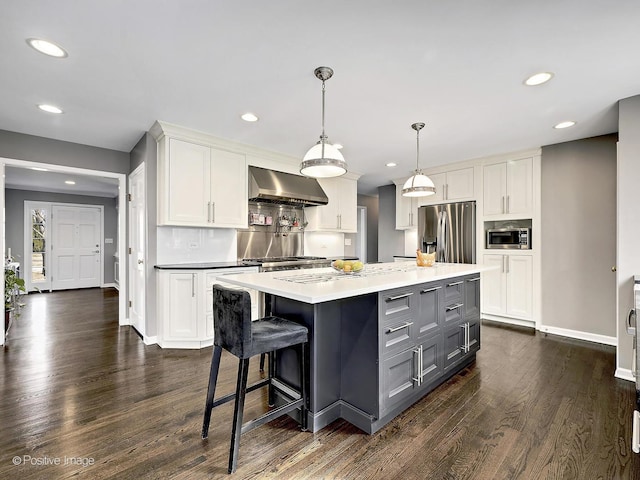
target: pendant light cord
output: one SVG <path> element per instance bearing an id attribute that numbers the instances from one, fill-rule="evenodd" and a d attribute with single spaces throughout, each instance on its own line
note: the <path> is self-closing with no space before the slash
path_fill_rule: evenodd
<path id="1" fill-rule="evenodd" d="M 325 80 L 322 80 L 322 133 L 320 138 L 321 140 L 321 158 L 325 158 L 325 142 L 327 138 L 325 134 Z"/>
<path id="2" fill-rule="evenodd" d="M 416 173 L 420 172 L 419 171 L 419 131 L 421 130 L 416 130 L 417 138 L 417 146 L 416 165 Z"/>

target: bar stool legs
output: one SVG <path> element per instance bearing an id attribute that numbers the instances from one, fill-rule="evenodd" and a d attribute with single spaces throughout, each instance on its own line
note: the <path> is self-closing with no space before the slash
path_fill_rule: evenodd
<path id="1" fill-rule="evenodd" d="M 237 383 L 232 431 L 229 459 L 228 473 L 233 473 L 236 469 L 241 435 L 243 428 L 243 413 L 247 387 L 248 370 L 249 364 L 249 359 L 240 359 L 239 363 Z"/>
<path id="2" fill-rule="evenodd" d="M 307 382 L 306 375 L 307 363 L 306 344 L 302 343 L 294 347 L 299 358 L 300 374 L 300 394 L 289 403 L 280 406 L 243 425 L 243 415 L 246 393 L 267 385 L 269 406 L 275 406 L 275 391 L 281 389 L 273 384 L 275 371 L 276 357 L 275 351 L 269 353 L 269 377 L 247 388 L 249 364 L 249 359 L 239 359 L 236 388 L 235 392 L 215 400 L 215 394 L 221 358 L 222 347 L 214 345 L 202 430 L 202 439 L 208 438 L 212 408 L 235 399 L 228 469 L 229 474 L 236 471 L 241 435 L 282 415 L 300 408 L 300 427 L 302 431 L 307 431 Z"/>
<path id="3" fill-rule="evenodd" d="M 204 416 L 202 431 L 202 438 L 205 439 L 208 437 L 208 433 L 213 405 L 217 381 L 222 350 L 222 347 L 218 346 L 214 346 L 209 379 Z"/>

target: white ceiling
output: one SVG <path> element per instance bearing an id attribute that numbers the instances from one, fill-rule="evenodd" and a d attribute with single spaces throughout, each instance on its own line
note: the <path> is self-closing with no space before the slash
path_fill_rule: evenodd
<path id="1" fill-rule="evenodd" d="M 49 172 L 38 171 L 27 168 L 13 167 L 5 167 L 5 187 L 12 189 L 49 192 L 113 198 L 118 195 L 119 187 L 118 179 L 56 172 L 47 171 Z M 64 183 L 71 180 L 76 183 L 72 185 Z"/>
<path id="2" fill-rule="evenodd" d="M 617 100 L 640 94 L 640 3 L 636 0 L 541 0 L 530 2 L 507 0 L 408 0 L 400 2 L 363 0 L 288 1 L 150 0 L 70 1 L 24 0 L 3 3 L 0 18 L 0 106 L 0 129 L 20 132 L 128 152 L 157 119 L 301 158 L 320 135 L 321 82 L 312 75 L 315 67 L 326 64 L 336 71 L 326 85 L 326 128 L 330 141 L 344 144 L 343 153 L 351 170 L 362 174 L 358 191 L 375 195 L 376 187 L 409 175 L 415 164 L 415 133 L 409 126 L 417 121 L 428 124 L 421 134 L 421 166 L 426 167 L 588 137 L 617 131 Z M 27 37 L 44 38 L 58 43 L 70 53 L 64 60 L 47 57 L 26 46 Z M 555 72 L 553 81 L 538 87 L 523 86 L 524 77 L 543 70 Z M 66 112 L 58 116 L 40 112 L 34 105 L 45 102 L 61 106 Z M 238 116 L 248 110 L 261 118 L 256 124 L 244 123 Z M 579 122 L 572 129 L 556 130 L 551 126 L 568 119 Z M 389 160 L 399 165 L 392 169 L 384 166 Z"/>

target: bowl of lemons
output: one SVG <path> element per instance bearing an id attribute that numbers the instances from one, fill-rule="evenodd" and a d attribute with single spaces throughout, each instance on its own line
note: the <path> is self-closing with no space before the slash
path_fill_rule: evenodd
<path id="1" fill-rule="evenodd" d="M 333 269 L 341 273 L 348 274 L 354 274 L 362 272 L 364 268 L 363 262 L 356 260 L 334 260 L 331 265 Z"/>

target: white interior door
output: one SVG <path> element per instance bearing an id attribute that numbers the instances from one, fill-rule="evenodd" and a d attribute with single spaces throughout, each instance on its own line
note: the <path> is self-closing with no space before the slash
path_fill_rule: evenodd
<path id="1" fill-rule="evenodd" d="M 52 290 L 97 287 L 101 286 L 102 257 L 101 253 L 102 237 L 102 211 L 101 207 L 64 205 L 53 204 L 52 209 L 51 228 L 52 238 L 52 271 L 51 286 Z"/>
<path id="2" fill-rule="evenodd" d="M 130 324 L 145 338 L 145 290 L 146 286 L 145 277 L 145 268 L 146 260 L 145 255 L 146 233 L 145 227 L 146 223 L 145 208 L 145 185 L 144 164 L 141 164 L 129 177 L 129 191 L 130 199 L 128 203 L 129 231 L 128 245 L 130 249 L 129 260 L 129 313 Z"/>

